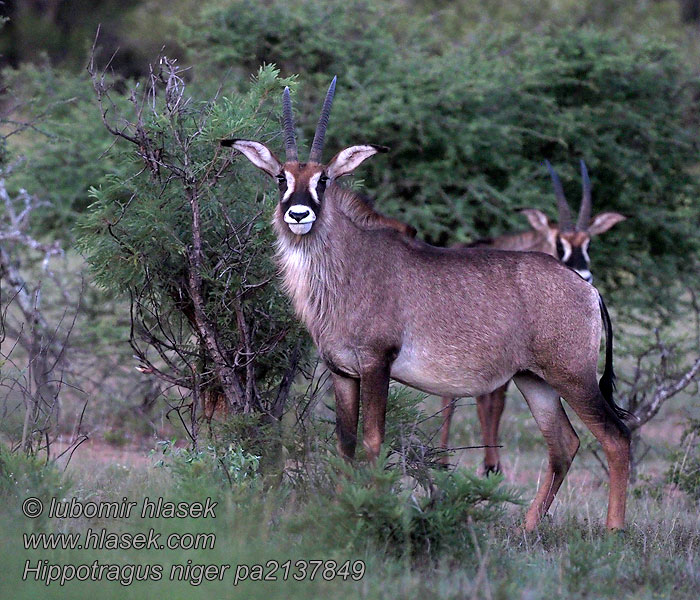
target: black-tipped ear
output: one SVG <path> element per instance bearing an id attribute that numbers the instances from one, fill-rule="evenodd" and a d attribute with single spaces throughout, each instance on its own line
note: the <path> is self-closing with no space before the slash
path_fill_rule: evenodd
<path id="1" fill-rule="evenodd" d="M 257 167 L 261 169 L 273 177 L 277 176 L 282 170 L 282 164 L 272 152 L 263 144 L 249 140 L 235 139 L 225 139 L 220 141 L 220 145 L 227 147 L 232 147 L 242 153 L 247 158 Z"/>
<path id="2" fill-rule="evenodd" d="M 330 179 L 336 179 L 351 173 L 363 162 L 368 158 L 378 153 L 383 153 L 389 150 L 386 146 L 368 145 L 353 146 L 345 149 L 339 152 L 327 165 L 327 174 Z"/>
<path id="3" fill-rule="evenodd" d="M 587 229 L 590 235 L 598 235 L 606 231 L 618 223 L 628 218 L 616 212 L 605 212 L 599 214 L 593 218 L 591 225 Z"/>

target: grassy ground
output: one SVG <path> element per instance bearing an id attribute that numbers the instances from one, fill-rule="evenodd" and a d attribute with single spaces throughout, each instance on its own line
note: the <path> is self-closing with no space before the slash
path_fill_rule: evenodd
<path id="1" fill-rule="evenodd" d="M 547 519 L 534 534 L 524 534 L 519 528 L 525 506 L 508 505 L 501 518 L 484 524 L 465 521 L 460 525 L 470 546 L 462 555 L 451 548 L 424 553 L 413 559 L 398 556 L 394 548 L 373 543 L 360 544 L 338 534 L 338 509 L 327 486 L 306 486 L 303 491 L 288 485 L 242 485 L 225 492 L 203 473 L 197 473 L 198 463 L 189 463 L 187 474 L 154 466 L 157 458 L 141 451 L 110 448 L 99 442 L 80 448 L 66 472 L 68 480 L 23 478 L 2 508 L 0 539 L 4 568 L 0 574 L 0 598 L 139 598 L 164 596 L 171 598 L 421 598 L 700 598 L 700 517 L 697 506 L 684 494 L 664 483 L 663 474 L 668 467 L 668 451 L 678 443 L 677 415 L 670 414 L 648 436 L 652 449 L 640 467 L 640 476 L 629 495 L 628 530 L 611 535 L 603 530 L 607 500 L 606 476 L 591 452 L 583 448 Z M 217 499 L 216 518 L 44 519 L 31 520 L 22 515 L 18 506 L 23 497 L 61 495 L 58 485 L 71 485 L 68 495 L 86 502 L 132 500 L 141 504 L 143 497 L 202 502 L 209 495 Z M 146 532 L 152 528 L 164 539 L 172 533 L 216 533 L 214 549 L 88 550 L 24 550 L 23 534 L 34 532 L 86 532 L 89 528 L 111 532 Z M 518 487 L 527 502 L 532 498 L 546 455 L 532 420 L 517 399 L 509 401 L 504 424 L 506 481 Z M 56 564 L 162 565 L 161 581 L 132 583 L 75 581 L 65 584 L 21 580 L 26 559 L 34 567 L 41 559 Z M 321 568 L 313 581 L 293 581 L 294 562 L 301 559 L 335 560 L 338 566 L 349 560 L 358 570 L 353 577 L 324 580 Z M 288 581 L 282 581 L 283 568 L 277 571 L 277 581 L 234 581 L 238 566 L 268 563 L 293 561 Z M 230 565 L 219 581 L 196 582 L 201 573 L 191 569 L 188 581 L 169 581 L 171 565 L 188 565 Z M 465 405 L 457 413 L 454 444 L 467 445 L 478 442 L 475 409 Z M 460 470 L 478 466 L 480 450 L 461 451 L 455 460 Z M 364 573 L 359 579 L 359 560 L 364 561 Z M 272 563 L 263 572 L 270 574 Z"/>

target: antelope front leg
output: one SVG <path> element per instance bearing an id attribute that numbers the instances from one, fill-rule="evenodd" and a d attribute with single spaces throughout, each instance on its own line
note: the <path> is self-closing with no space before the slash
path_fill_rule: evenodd
<path id="1" fill-rule="evenodd" d="M 360 383 L 358 380 L 332 374 L 332 379 L 336 403 L 336 431 L 338 452 L 346 461 L 353 460 L 356 446 L 359 411 Z"/>
<path id="2" fill-rule="evenodd" d="M 360 395 L 363 412 L 363 444 L 370 462 L 374 463 L 381 449 L 381 445 L 384 441 L 386 408 L 389 383 L 389 366 L 383 366 L 362 374 L 360 381 Z"/>

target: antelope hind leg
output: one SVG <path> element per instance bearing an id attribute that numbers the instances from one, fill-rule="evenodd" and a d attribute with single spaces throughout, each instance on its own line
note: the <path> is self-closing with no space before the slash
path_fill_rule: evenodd
<path id="1" fill-rule="evenodd" d="M 522 393 L 546 441 L 548 453 L 548 467 L 531 505 L 526 515 L 524 529 L 531 532 L 549 508 L 566 475 L 580 444 L 579 439 L 570 423 L 562 406 L 558 392 L 542 379 L 530 372 L 518 374 L 514 378 L 515 384 Z"/>
<path id="2" fill-rule="evenodd" d="M 628 429 L 615 413 L 601 393 L 597 383 L 589 386 L 590 391 L 577 391 L 564 397 L 580 418 L 602 445 L 608 464 L 610 477 L 609 484 L 609 500 L 606 524 L 609 530 L 621 529 L 624 527 L 626 504 L 626 496 L 629 474 L 630 444 L 630 434 Z M 582 390 L 587 389 L 582 386 Z"/>
<path id="3" fill-rule="evenodd" d="M 449 464 L 449 457 L 447 453 L 447 450 L 449 446 L 449 435 L 452 417 L 453 418 L 455 398 L 446 397 L 442 397 L 442 409 L 441 413 L 443 418 L 443 422 L 441 428 L 441 442 L 440 440 L 441 448 L 445 451 L 439 461 L 445 465 Z"/>
<path id="4" fill-rule="evenodd" d="M 506 391 L 509 383 L 507 383 L 490 393 L 476 398 L 478 416 L 480 421 L 484 451 L 484 459 L 483 464 L 484 474 L 499 473 L 501 469 L 499 451 L 497 447 L 499 439 L 498 432 L 499 432 L 500 422 L 505 405 Z"/>

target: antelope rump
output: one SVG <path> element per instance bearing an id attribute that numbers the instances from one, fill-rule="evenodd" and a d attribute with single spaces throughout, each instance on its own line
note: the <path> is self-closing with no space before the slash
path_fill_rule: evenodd
<path id="1" fill-rule="evenodd" d="M 547 160 L 546 165 L 551 176 L 557 203 L 559 221 L 552 223 L 542 211 L 535 209 L 525 209 L 521 211 L 527 218 L 531 226 L 529 231 L 480 240 L 459 247 L 485 247 L 504 250 L 543 252 L 559 259 L 562 263 L 576 271 L 583 278 L 592 284 L 591 264 L 589 249 L 591 237 L 605 232 L 626 217 L 616 212 L 603 212 L 591 219 L 592 201 L 591 183 L 585 163 L 581 159 L 581 169 L 583 193 L 579 214 L 575 226 L 572 220 L 571 211 L 565 197 L 560 178 Z M 485 474 L 501 471 L 498 434 L 502 415 L 505 405 L 508 382 L 487 394 L 477 396 L 476 401 L 484 448 L 483 470 Z M 442 417 L 441 446 L 447 451 L 449 444 L 449 432 L 456 398 L 442 397 Z M 446 464 L 450 457 L 445 453 L 443 460 Z"/>

